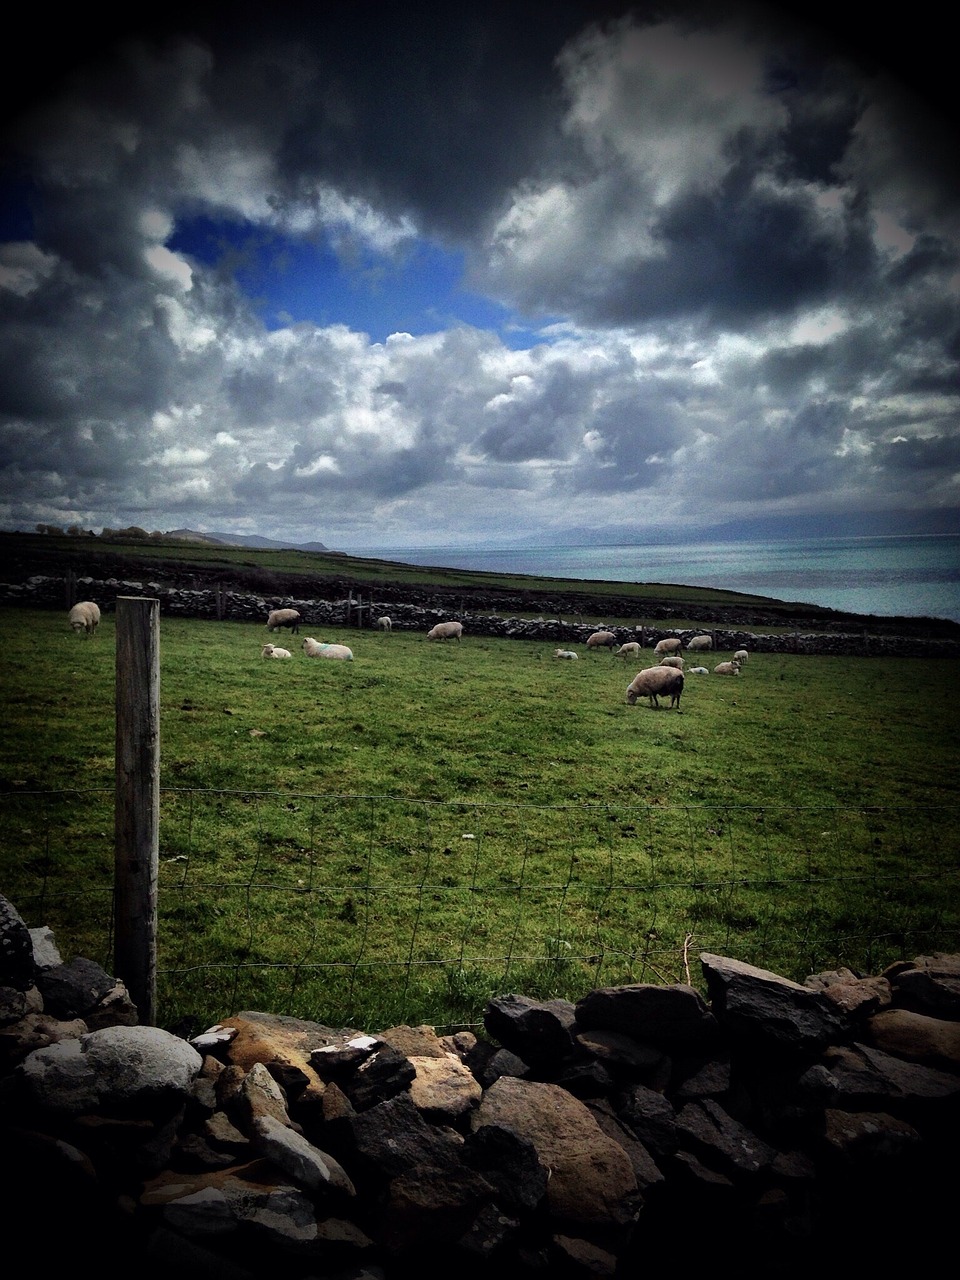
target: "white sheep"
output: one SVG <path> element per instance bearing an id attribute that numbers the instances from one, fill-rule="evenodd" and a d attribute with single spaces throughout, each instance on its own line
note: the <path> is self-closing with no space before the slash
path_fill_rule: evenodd
<path id="1" fill-rule="evenodd" d="M 591 634 L 586 641 L 586 648 L 591 649 L 601 647 L 607 647 L 612 649 L 617 643 L 616 636 L 611 632 L 607 630 L 600 630 Z"/>
<path id="2" fill-rule="evenodd" d="M 78 634 L 84 633 L 88 636 L 95 634 L 101 618 L 100 610 L 97 604 L 91 601 L 77 602 L 70 610 L 68 617 L 70 626 Z"/>
<path id="3" fill-rule="evenodd" d="M 684 659 L 678 655 L 668 655 L 660 660 L 659 665 L 664 666 L 671 667 L 682 671 L 684 668 Z"/>
<path id="4" fill-rule="evenodd" d="M 289 628 L 292 634 L 298 634 L 301 615 L 297 610 L 292 608 L 275 609 L 269 613 L 266 624 L 268 631 L 272 632 L 284 628 Z"/>
<path id="5" fill-rule="evenodd" d="M 688 651 L 697 652 L 711 650 L 713 647 L 713 640 L 711 636 L 703 634 L 698 634 L 690 639 L 686 647 Z"/>
<path id="6" fill-rule="evenodd" d="M 376 619 L 376 629 L 387 632 L 392 631 L 392 619 L 388 616 L 382 616 Z"/>
<path id="7" fill-rule="evenodd" d="M 625 657 L 639 655 L 641 646 L 638 641 L 623 643 L 616 652 L 615 656 Z"/>
<path id="8" fill-rule="evenodd" d="M 554 651 L 554 658 L 569 660 L 574 660 L 578 659 L 578 655 L 575 651 L 559 648 Z"/>
<path id="9" fill-rule="evenodd" d="M 740 672 L 740 663 L 735 659 L 729 661 L 725 661 L 720 663 L 714 667 L 714 674 L 733 676 L 739 676 Z"/>
<path id="10" fill-rule="evenodd" d="M 287 659 L 292 658 L 292 653 L 287 649 L 268 643 L 263 646 L 261 653 L 261 658 Z"/>
<path id="11" fill-rule="evenodd" d="M 743 649 L 739 649 L 734 653 L 733 658 L 741 663 L 741 665 L 745 664 L 748 660 L 749 655 L 747 650 Z"/>
<path id="12" fill-rule="evenodd" d="M 690 673 L 700 675 L 704 675 L 709 674 L 708 668 L 701 666 L 698 666 L 690 668 Z"/>
<path id="13" fill-rule="evenodd" d="M 346 660 L 353 660 L 354 656 L 352 650 L 345 645 L 320 642 L 311 637 L 306 637 L 303 642 L 302 647 L 307 657 L 324 658 Z"/>
<path id="14" fill-rule="evenodd" d="M 627 704 L 634 705 L 639 697 L 645 696 L 649 698 L 651 707 L 659 707 L 659 696 L 670 697 L 670 706 L 678 709 L 684 683 L 684 674 L 672 667 L 664 667 L 660 665 L 639 671 L 625 692 Z"/>
<path id="15" fill-rule="evenodd" d="M 449 621 L 436 624 L 427 634 L 426 638 L 429 640 L 444 640 L 452 638 L 459 642 L 462 636 L 463 628 L 462 624 L 457 621 Z"/>
<path id="16" fill-rule="evenodd" d="M 682 647 L 682 639 L 675 637 L 669 637 L 660 640 L 655 646 L 653 651 L 655 655 L 677 654 Z"/>

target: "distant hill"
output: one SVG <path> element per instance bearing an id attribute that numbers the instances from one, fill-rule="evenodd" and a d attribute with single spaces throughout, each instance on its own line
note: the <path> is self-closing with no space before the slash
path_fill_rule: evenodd
<path id="1" fill-rule="evenodd" d="M 320 542 L 297 543 L 272 539 L 258 535 L 243 535 L 219 533 L 205 533 L 184 529 L 166 531 L 165 537 L 179 538 L 216 545 L 243 546 L 266 549 L 290 549 L 314 552 L 330 552 L 329 548 Z"/>

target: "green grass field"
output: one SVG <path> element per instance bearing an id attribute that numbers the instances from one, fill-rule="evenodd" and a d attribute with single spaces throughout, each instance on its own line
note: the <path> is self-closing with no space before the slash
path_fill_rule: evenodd
<path id="1" fill-rule="evenodd" d="M 719 951 L 793 977 L 841 965 L 872 973 L 896 958 L 959 946 L 960 750 L 952 661 L 754 654 L 739 678 L 687 676 L 680 712 L 625 704 L 624 691 L 639 665 L 579 646 L 579 662 L 556 661 L 552 644 L 469 636 L 460 643 L 427 643 L 422 633 L 349 631 L 317 637 L 351 645 L 354 663 L 307 660 L 296 637 L 279 640 L 295 653 L 291 661 L 262 661 L 263 625 L 160 618 L 161 787 L 158 1022 L 212 1022 L 246 1007 L 372 1029 L 401 1021 L 446 1026 L 477 1022 L 491 994 L 577 997 L 595 986 L 634 981 L 700 981 L 698 952 Z M 4 657 L 4 735 L 0 747 L 0 888 L 31 926 L 50 924 L 64 953 L 112 964 L 115 618 L 109 613 L 91 641 L 73 635 L 60 613 L 4 608 L 0 612 Z"/>

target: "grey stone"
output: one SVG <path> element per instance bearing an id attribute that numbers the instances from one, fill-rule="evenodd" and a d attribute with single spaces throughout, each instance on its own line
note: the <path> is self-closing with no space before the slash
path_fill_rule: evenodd
<path id="1" fill-rule="evenodd" d="M 35 1102 L 56 1113 L 100 1112 L 107 1115 L 128 1110 L 135 1101 L 145 1106 L 177 1096 L 187 1098 L 191 1083 L 203 1064 L 200 1056 L 188 1043 L 158 1028 L 140 1026 L 107 1028 L 58 1042 L 30 1053 L 16 1070 Z"/>
<path id="2" fill-rule="evenodd" d="M 636 984 L 615 988 L 600 988 L 585 995 L 576 1005 L 577 1028 L 617 1031 L 631 1036 L 644 1044 L 667 1050 L 704 1044 L 714 1039 L 718 1030 L 716 1020 L 700 994 L 693 987 L 683 984 L 660 986 L 649 984 Z"/>

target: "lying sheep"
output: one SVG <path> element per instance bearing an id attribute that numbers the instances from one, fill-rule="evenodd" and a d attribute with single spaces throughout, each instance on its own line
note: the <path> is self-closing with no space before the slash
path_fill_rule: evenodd
<path id="1" fill-rule="evenodd" d="M 694 674 L 701 675 L 709 674 L 708 668 L 701 666 L 698 666 L 690 668 L 690 673 Z"/>
<path id="2" fill-rule="evenodd" d="M 639 671 L 625 692 L 627 704 L 634 705 L 639 697 L 645 696 L 649 698 L 651 707 L 659 707 L 658 697 L 670 697 L 670 706 L 679 708 L 684 682 L 684 674 L 672 667 L 657 666 Z"/>
<path id="3" fill-rule="evenodd" d="M 743 665 L 747 662 L 749 656 L 747 651 L 744 649 L 740 649 L 734 653 L 733 658 L 738 661 Z"/>
<path id="4" fill-rule="evenodd" d="M 307 657 L 324 658 L 346 660 L 353 660 L 354 656 L 352 650 L 344 645 L 319 642 L 311 637 L 306 637 L 303 642 L 302 647 Z"/>
<path id="5" fill-rule="evenodd" d="M 76 604 L 70 609 L 68 617 L 69 623 L 73 630 L 78 634 L 82 633 L 88 636 L 95 634 L 101 618 L 100 610 L 97 604 L 91 601 L 84 601 Z"/>
<path id="6" fill-rule="evenodd" d="M 268 631 L 272 632 L 283 628 L 289 628 L 292 634 L 298 634 L 301 615 L 297 610 L 292 608 L 275 609 L 269 613 L 266 624 Z"/>
<path id="7" fill-rule="evenodd" d="M 586 641 L 586 648 L 591 649 L 601 647 L 607 647 L 612 649 L 617 643 L 616 637 L 612 632 L 605 630 L 600 630 L 591 634 Z"/>
<path id="8" fill-rule="evenodd" d="M 682 647 L 682 639 L 675 637 L 669 637 L 660 640 L 655 646 L 653 651 L 655 655 L 677 654 Z"/>
<path id="9" fill-rule="evenodd" d="M 703 634 L 699 634 L 691 638 L 686 647 L 688 651 L 694 652 L 711 650 L 713 647 L 713 640 L 711 636 Z"/>
<path id="10" fill-rule="evenodd" d="M 729 661 L 725 661 L 720 663 L 714 667 L 714 673 L 721 675 L 739 676 L 740 672 L 740 663 L 735 659 Z"/>
<path id="11" fill-rule="evenodd" d="M 292 658 L 292 653 L 287 649 L 268 643 L 263 646 L 261 653 L 261 658 L 287 659 Z"/>
<path id="12" fill-rule="evenodd" d="M 388 616 L 382 616 L 376 619 L 376 629 L 387 632 L 392 631 L 392 619 Z"/>
<path id="13" fill-rule="evenodd" d="M 556 649 L 554 652 L 554 658 L 569 660 L 574 660 L 578 659 L 578 654 L 574 651 L 563 649 Z"/>
<path id="14" fill-rule="evenodd" d="M 641 646 L 637 641 L 625 643 L 621 645 L 614 656 L 626 657 L 639 655 Z"/>
<path id="15" fill-rule="evenodd" d="M 668 655 L 660 660 L 659 666 L 672 667 L 682 671 L 684 668 L 684 659 L 678 655 Z"/>
<path id="16" fill-rule="evenodd" d="M 426 638 L 429 640 L 445 640 L 451 638 L 455 639 L 459 642 L 462 636 L 463 628 L 461 623 L 457 621 L 449 621 L 436 624 L 427 634 Z"/>

